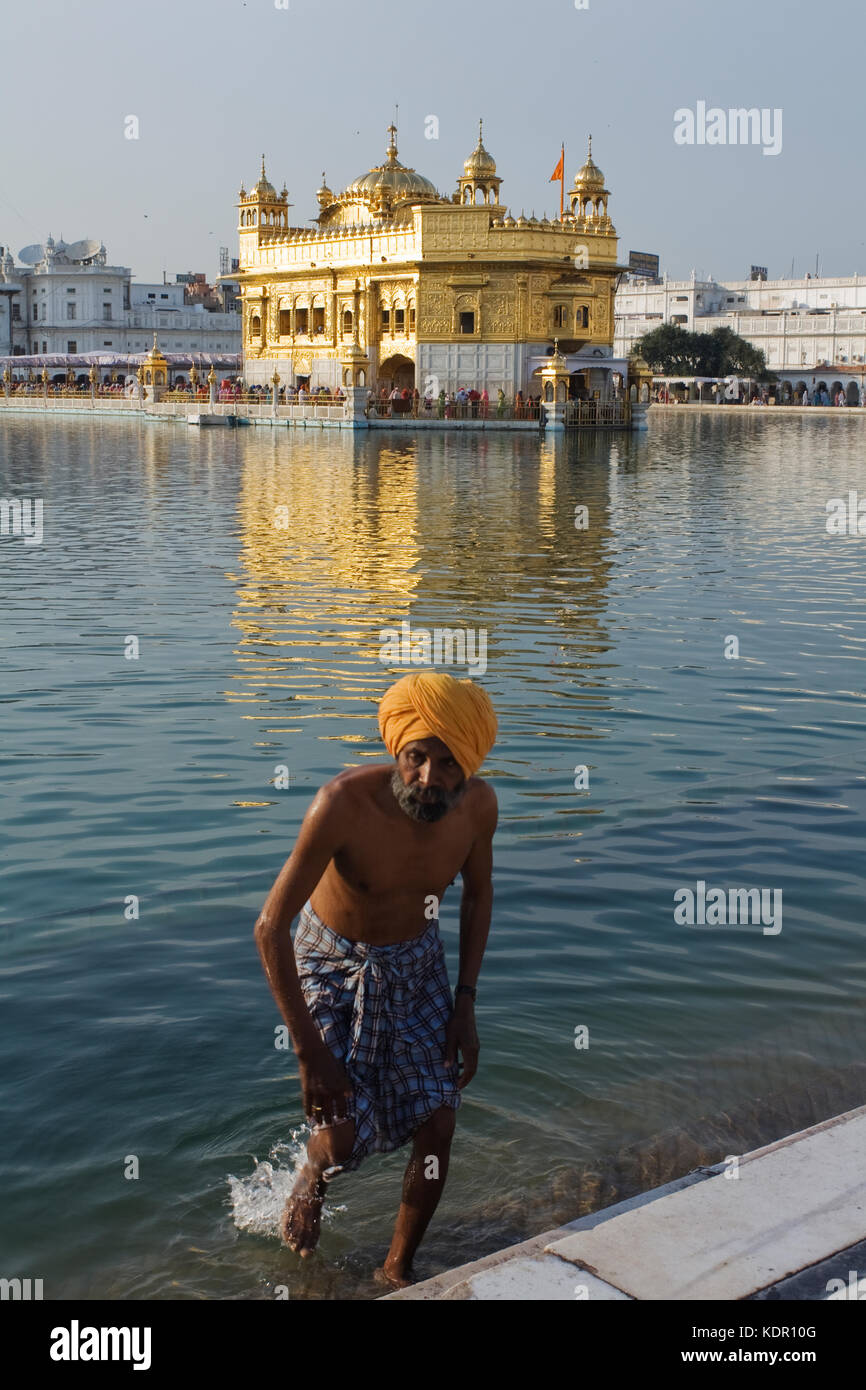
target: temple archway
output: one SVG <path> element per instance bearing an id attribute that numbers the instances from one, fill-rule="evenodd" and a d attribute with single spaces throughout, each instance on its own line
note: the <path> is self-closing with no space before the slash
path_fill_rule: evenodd
<path id="1" fill-rule="evenodd" d="M 402 354 L 393 354 L 380 363 L 378 371 L 378 381 L 380 386 L 384 385 L 389 392 L 396 387 L 399 390 L 407 389 L 413 391 L 415 384 L 415 364 L 411 359 Z"/>
<path id="2" fill-rule="evenodd" d="M 575 371 L 570 374 L 569 395 L 570 399 L 584 400 L 588 398 L 588 372 Z"/>

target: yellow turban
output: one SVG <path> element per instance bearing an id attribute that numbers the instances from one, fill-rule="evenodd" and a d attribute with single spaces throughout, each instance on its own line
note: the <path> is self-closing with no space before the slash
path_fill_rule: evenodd
<path id="1" fill-rule="evenodd" d="M 378 717 L 382 738 L 390 754 L 396 757 L 402 747 L 412 740 L 435 736 L 448 746 L 467 778 L 477 772 L 495 741 L 498 724 L 491 702 L 485 691 L 468 679 L 458 680 L 445 673 L 423 672 L 407 675 L 390 687 L 380 702 Z"/>

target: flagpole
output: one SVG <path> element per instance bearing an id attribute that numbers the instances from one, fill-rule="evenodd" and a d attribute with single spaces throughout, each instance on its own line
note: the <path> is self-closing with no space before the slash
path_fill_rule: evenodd
<path id="1" fill-rule="evenodd" d="M 561 147 L 561 168 L 562 170 L 560 180 L 561 185 L 560 194 L 560 222 L 563 222 L 564 202 L 564 175 L 565 171 L 564 160 L 564 141 Z"/>

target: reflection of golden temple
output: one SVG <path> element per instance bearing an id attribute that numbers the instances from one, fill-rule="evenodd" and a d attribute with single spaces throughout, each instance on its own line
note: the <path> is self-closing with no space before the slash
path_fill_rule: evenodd
<path id="1" fill-rule="evenodd" d="M 547 589 L 550 604 L 542 625 L 567 637 L 563 665 L 588 666 L 594 653 L 608 648 L 603 617 L 609 567 L 606 471 L 596 470 L 576 489 L 575 463 L 594 456 L 588 443 L 559 436 L 542 442 L 539 471 L 535 470 L 539 445 L 516 434 L 494 451 L 496 486 L 487 493 L 488 440 L 473 441 L 471 473 L 466 469 L 466 442 L 447 434 L 421 436 L 402 449 L 384 448 L 379 439 L 334 433 L 324 451 L 316 439 L 292 450 L 290 460 L 277 434 L 258 430 L 245 455 L 238 505 L 241 536 L 234 625 L 242 635 L 236 652 L 241 669 L 229 697 L 243 707 L 242 718 L 259 722 L 264 740 L 300 733 L 313 721 L 319 738 L 360 745 L 358 752 L 382 753 L 370 721 L 391 669 L 379 659 L 382 630 L 409 620 L 413 627 L 483 627 L 488 630 L 490 664 L 524 663 L 528 638 L 523 626 L 521 594 Z M 592 525 L 580 534 L 574 528 L 574 501 L 591 503 Z M 520 558 L 520 574 L 503 579 L 503 547 Z"/>
<path id="2" fill-rule="evenodd" d="M 500 201 L 501 177 L 480 133 L 451 197 L 441 196 L 430 181 L 398 160 L 396 128 L 392 123 L 384 161 L 334 194 L 323 177 L 313 229 L 288 225 L 288 190 L 277 193 L 264 168 L 249 194 L 242 186 L 239 199 L 239 279 L 244 306 L 244 345 L 247 380 L 266 383 L 276 368 L 288 386 L 417 388 L 422 396 L 467 386 L 512 395 L 518 390 L 540 391 L 539 372 L 556 333 L 567 362 L 571 394 L 605 393 L 612 373 L 613 309 L 618 237 L 608 214 L 609 191 L 591 154 L 576 175 L 561 218 L 514 217 Z"/>
<path id="3" fill-rule="evenodd" d="M 260 447 L 250 451 L 243 470 L 238 507 L 243 542 L 239 558 L 238 603 L 233 622 L 243 635 L 237 654 L 251 691 L 232 694 L 232 700 L 253 706 L 247 718 L 260 719 L 263 707 L 285 699 L 274 688 L 295 691 L 288 711 L 279 702 L 270 711 L 274 733 L 298 732 L 309 717 L 310 686 L 336 675 L 373 699 L 378 689 L 368 674 L 375 666 L 381 628 L 408 615 L 421 577 L 418 570 L 422 521 L 419 514 L 416 448 L 379 448 L 366 454 L 349 433 L 337 432 L 329 439 L 326 464 L 295 450 L 290 464 L 279 436 L 268 431 Z M 366 741 L 366 735 L 355 734 L 351 723 L 326 735 L 345 741 Z M 318 639 L 322 621 L 331 635 L 327 644 Z"/>

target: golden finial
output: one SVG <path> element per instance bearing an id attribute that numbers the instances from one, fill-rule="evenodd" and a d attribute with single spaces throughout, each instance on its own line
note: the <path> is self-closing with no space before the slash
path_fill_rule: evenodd
<path id="1" fill-rule="evenodd" d="M 592 137 L 590 132 L 588 139 L 588 161 L 592 159 Z"/>

